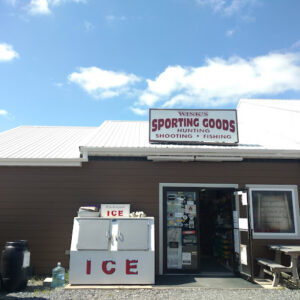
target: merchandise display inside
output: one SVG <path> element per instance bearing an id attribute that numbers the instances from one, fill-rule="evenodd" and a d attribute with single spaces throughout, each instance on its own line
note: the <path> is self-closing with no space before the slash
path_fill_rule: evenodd
<path id="1" fill-rule="evenodd" d="M 173 272 L 185 273 L 220 272 L 233 271 L 234 267 L 233 242 L 233 221 L 232 217 L 233 205 L 233 189 L 181 189 L 165 189 L 165 213 L 166 235 L 166 255 L 167 257 L 165 269 L 168 274 Z"/>
<path id="2" fill-rule="evenodd" d="M 233 205 L 233 190 L 204 189 L 200 191 L 199 201 L 200 205 L 200 238 L 201 260 L 206 261 L 211 261 L 215 269 L 218 264 L 220 264 L 233 272 L 234 267 L 233 254 L 233 221 L 232 217 Z M 205 267 L 208 271 L 211 269 L 208 263 L 206 263 Z M 220 266 L 218 270 L 223 270 Z"/>

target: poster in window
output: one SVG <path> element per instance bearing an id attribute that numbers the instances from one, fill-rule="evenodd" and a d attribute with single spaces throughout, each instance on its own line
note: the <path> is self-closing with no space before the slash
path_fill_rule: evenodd
<path id="1" fill-rule="evenodd" d="M 182 269 L 182 256 L 181 251 L 182 253 L 181 247 L 179 248 L 169 248 L 168 246 L 167 253 L 167 268 L 170 269 Z"/>
<path id="2" fill-rule="evenodd" d="M 191 257 L 192 257 L 190 252 L 183 252 L 182 255 L 182 265 L 191 265 Z"/>
<path id="3" fill-rule="evenodd" d="M 178 228 L 174 227 L 172 228 L 168 228 L 167 238 L 168 242 L 167 253 L 167 267 L 170 269 L 181 269 L 182 267 L 182 251 L 181 238 L 182 232 L 181 228 Z"/>
<path id="4" fill-rule="evenodd" d="M 295 231 L 294 226 L 294 222 L 292 210 L 292 200 L 290 192 L 284 191 L 253 191 L 253 204 L 254 212 L 253 210 L 254 220 L 254 232 L 271 232 L 278 233 L 282 232 L 291 233 Z"/>
<path id="5" fill-rule="evenodd" d="M 194 205 L 185 205 L 185 213 L 190 215 L 191 216 L 196 216 L 196 205 L 192 204 Z"/>

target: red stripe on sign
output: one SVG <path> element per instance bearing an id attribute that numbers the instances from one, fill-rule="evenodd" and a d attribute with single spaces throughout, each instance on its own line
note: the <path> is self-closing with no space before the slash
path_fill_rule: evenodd
<path id="1" fill-rule="evenodd" d="M 86 265 L 86 274 L 89 275 L 91 274 L 91 260 L 87 260 Z"/>
<path id="2" fill-rule="evenodd" d="M 185 235 L 189 235 L 196 234 L 196 231 L 195 230 L 192 230 L 188 231 L 182 231 L 182 234 Z"/>

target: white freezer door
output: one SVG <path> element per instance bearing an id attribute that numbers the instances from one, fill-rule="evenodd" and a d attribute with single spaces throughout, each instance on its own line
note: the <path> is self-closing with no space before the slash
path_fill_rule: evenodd
<path id="1" fill-rule="evenodd" d="M 149 228 L 150 228 L 148 220 L 144 220 L 118 220 L 118 250 L 149 250 Z"/>
<path id="2" fill-rule="evenodd" d="M 109 246 L 110 228 L 110 220 L 89 220 L 84 219 L 82 220 L 78 220 L 79 224 L 79 228 L 77 248 L 79 250 L 107 250 Z"/>

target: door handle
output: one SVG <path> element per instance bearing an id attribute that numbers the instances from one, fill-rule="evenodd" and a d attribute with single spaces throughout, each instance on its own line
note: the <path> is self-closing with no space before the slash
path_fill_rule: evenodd
<path id="1" fill-rule="evenodd" d="M 112 238 L 113 240 L 118 241 L 118 235 L 114 234 L 113 233 Z"/>
<path id="2" fill-rule="evenodd" d="M 121 241 L 125 240 L 124 239 L 124 237 L 122 233 L 120 232 L 118 232 L 117 239 Z"/>

